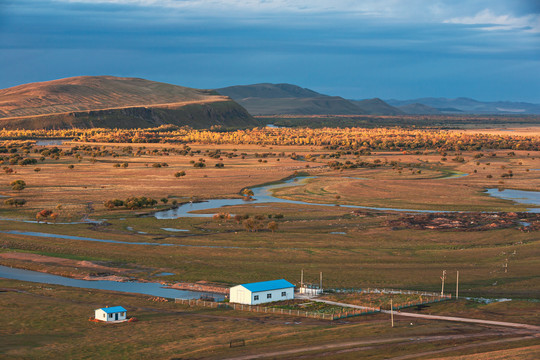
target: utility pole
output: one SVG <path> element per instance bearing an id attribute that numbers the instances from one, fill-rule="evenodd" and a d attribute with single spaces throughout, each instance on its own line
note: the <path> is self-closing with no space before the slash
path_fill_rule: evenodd
<path id="1" fill-rule="evenodd" d="M 320 273 L 320 289 L 322 290 L 323 275 L 322 270 Z"/>
<path id="2" fill-rule="evenodd" d="M 443 270 L 443 273 L 441 279 L 442 281 L 441 296 L 445 295 L 444 294 L 444 286 L 446 275 L 446 270 Z"/>
<path id="3" fill-rule="evenodd" d="M 304 279 L 303 273 L 303 269 L 301 269 L 301 288 L 303 288 L 303 277 Z"/>
<path id="4" fill-rule="evenodd" d="M 456 299 L 458 299 L 459 295 L 459 271 L 457 271 L 456 286 Z"/>
<path id="5" fill-rule="evenodd" d="M 390 308 L 391 316 L 391 326 L 394 327 L 394 323 L 393 308 L 393 302 L 391 298 L 390 300 L 390 304 L 391 310 Z"/>
<path id="6" fill-rule="evenodd" d="M 505 273 L 507 273 L 508 269 L 508 258 L 506 258 L 505 261 L 504 270 L 505 268 Z"/>

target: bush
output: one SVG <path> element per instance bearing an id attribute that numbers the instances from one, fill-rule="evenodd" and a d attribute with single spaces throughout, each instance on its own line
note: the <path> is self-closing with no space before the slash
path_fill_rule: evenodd
<path id="1" fill-rule="evenodd" d="M 186 172 L 184 171 L 181 171 L 177 172 L 173 175 L 177 178 L 181 177 L 186 175 Z"/>
<path id="2" fill-rule="evenodd" d="M 19 191 L 20 191 L 26 188 L 26 184 L 25 181 L 21 180 L 16 180 L 12 182 L 11 181 L 12 190 Z"/>
<path id="3" fill-rule="evenodd" d="M 16 207 L 25 205 L 27 201 L 24 199 L 19 199 L 12 198 L 5 200 L 4 203 L 9 206 L 14 206 Z"/>

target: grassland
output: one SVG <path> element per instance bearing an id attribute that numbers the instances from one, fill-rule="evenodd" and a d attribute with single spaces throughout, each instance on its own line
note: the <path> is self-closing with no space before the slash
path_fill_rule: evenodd
<path id="1" fill-rule="evenodd" d="M 6 165 L 15 171 L 0 174 L 0 194 L 8 198 L 23 198 L 28 201 L 23 207 L 0 206 L 0 264 L 82 278 L 101 272 L 126 278 L 174 282 L 203 280 L 227 285 L 280 278 L 299 283 L 300 268 L 305 270 L 306 282 L 317 282 L 319 271 L 323 271 L 325 288 L 358 288 L 379 287 L 439 291 L 441 270 L 448 271 L 447 290 L 455 287 L 455 271 L 460 270 L 460 296 L 517 298 L 522 300 L 486 305 L 463 301 L 429 306 L 429 312 L 540 324 L 538 303 L 530 300 L 540 299 L 540 245 L 538 232 L 521 231 L 519 227 L 479 231 L 394 229 L 387 222 L 401 216 L 399 212 L 371 210 L 356 211 L 343 205 L 412 209 L 473 211 L 524 211 L 526 206 L 488 196 L 483 190 L 496 187 L 538 191 L 540 177 L 540 151 L 465 151 L 443 157 L 438 151 L 426 150 L 417 152 L 377 151 L 365 156 L 339 152 L 339 162 L 362 160 L 377 167 L 333 169 L 327 165 L 338 152 L 315 146 L 276 146 L 188 144 L 192 154 L 179 154 L 184 145 L 79 143 L 105 155 L 70 155 L 40 159 L 40 146 L 31 146 L 23 156 L 38 160 L 37 165 Z M 498 339 L 496 334 L 479 326 L 418 321 L 411 327 L 405 319 L 395 330 L 389 329 L 383 314 L 337 323 L 292 319 L 222 310 L 189 308 L 174 304 L 149 302 L 143 297 L 0 280 L 0 287 L 24 292 L 0 292 L 2 310 L 2 356 L 18 358 L 49 357 L 97 357 L 120 358 L 129 356 L 165 358 L 182 357 L 223 358 L 319 344 L 363 338 L 377 341 L 386 336 L 396 344 L 362 350 L 362 354 L 374 359 L 478 342 L 476 348 L 464 348 L 446 356 L 522 347 L 526 353 L 538 341 L 527 339 L 516 342 L 483 346 L 477 337 L 431 340 L 421 344 L 402 344 L 401 336 L 426 336 L 460 334 L 485 334 L 481 339 Z M 185 202 L 217 198 L 241 198 L 240 190 L 290 177 L 296 172 L 314 176 L 299 185 L 275 189 L 274 196 L 306 203 L 249 203 L 209 211 L 249 216 L 262 224 L 258 231 L 250 231 L 242 220 L 205 218 L 156 219 L 151 213 Z M 86 321 L 94 308 L 107 304 L 125 305 L 141 322 L 112 327 Z M 110 211 L 103 205 L 106 200 L 134 197 L 145 196 L 158 200 L 156 207 L 131 210 L 121 207 Z M 55 234 L 126 242 L 109 243 L 22 234 L 13 231 Z M 43 208 L 58 212 L 56 223 L 31 223 Z M 236 337 L 248 340 L 246 348 L 227 349 L 228 342 Z M 326 358 L 356 358 L 357 350 L 340 354 L 330 352 Z M 10 182 L 22 178 L 28 186 L 19 192 L 11 189 Z M 83 218 L 104 219 L 102 224 L 77 223 Z M 203 158 L 206 167 L 196 169 L 193 164 Z M 67 153 L 76 143 L 57 146 Z M 142 242 L 189 246 L 151 246 Z M 272 220 L 278 225 L 274 232 L 267 228 Z M 184 232 L 170 232 L 167 228 L 189 230 Z M 162 272 L 172 272 L 172 276 L 155 276 Z M 511 169 L 513 177 L 500 177 Z M 169 166 L 152 167 L 159 162 Z M 174 177 L 183 170 L 186 176 Z"/>
<path id="2" fill-rule="evenodd" d="M 483 345 L 484 342 L 515 338 L 519 332 L 485 328 L 481 326 L 424 321 L 396 320 L 395 327 L 391 328 L 385 315 L 373 315 L 334 322 L 302 318 L 277 316 L 237 311 L 190 307 L 169 302 L 157 303 L 140 296 L 124 295 L 109 292 L 4 280 L 0 280 L 0 287 L 11 291 L 0 292 L 0 304 L 3 310 L 0 314 L 2 343 L 0 356 L 8 358 L 154 358 L 158 359 L 183 358 L 198 358 L 219 359 L 260 354 L 283 350 L 295 349 L 311 357 L 338 358 L 356 358 L 361 350 L 362 356 L 369 359 L 380 359 L 391 355 L 396 356 L 435 349 L 446 349 L 445 355 L 456 355 L 511 348 L 529 347 L 535 345 L 535 339 L 525 339 L 517 342 Z M 92 310 L 105 305 L 122 304 L 128 311 L 128 316 L 137 317 L 138 322 L 111 325 L 86 321 L 94 314 Z M 230 348 L 229 341 L 238 339 L 245 339 L 246 347 Z M 354 349 L 359 340 L 370 346 L 341 354 L 344 349 Z M 309 350 L 321 344 L 332 344 L 323 352 Z M 475 344 L 473 349 L 458 350 L 456 345 Z M 297 358 L 295 353 L 280 358 Z"/>

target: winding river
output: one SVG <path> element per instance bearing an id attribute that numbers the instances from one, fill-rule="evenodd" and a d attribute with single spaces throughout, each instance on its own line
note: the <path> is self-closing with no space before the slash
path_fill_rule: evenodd
<path id="1" fill-rule="evenodd" d="M 162 297 L 192 299 L 208 294 L 204 293 L 164 288 L 160 283 L 133 282 L 118 282 L 101 280 L 93 281 L 74 279 L 43 273 L 19 269 L 15 269 L 0 265 L 0 278 L 4 278 L 92 289 L 98 289 L 143 294 Z M 253 200 L 247 201 L 240 199 L 212 199 L 207 201 L 184 204 L 173 209 L 157 212 L 153 215 L 158 219 L 173 219 L 183 217 L 210 217 L 214 214 L 197 214 L 192 211 L 207 211 L 227 206 L 247 204 L 282 203 L 317 206 L 337 206 L 333 204 L 313 203 L 278 198 L 273 195 L 273 190 L 285 187 L 302 185 L 316 176 L 299 177 L 274 184 L 251 188 L 254 193 Z M 10 230 L 0 230 L 0 233 L 25 235 L 38 237 L 101 242 L 135 245 L 192 247 L 241 249 L 241 247 L 226 246 L 177 244 L 140 242 L 130 242 L 63 235 L 38 232 Z M 540 206 L 540 192 L 515 190 L 508 189 L 500 191 L 495 189 L 487 189 L 487 193 L 492 196 L 525 204 Z M 340 207 L 386 211 L 432 213 L 441 211 L 360 206 L 356 205 L 340 205 Z M 530 208 L 529 212 L 540 213 L 540 207 Z M 185 231 L 182 229 L 163 228 L 168 231 Z M 0 219 L 4 221 L 21 221 L 13 219 Z"/>
<path id="2" fill-rule="evenodd" d="M 279 198 L 273 195 L 273 190 L 285 187 L 304 185 L 306 181 L 316 178 L 316 176 L 295 177 L 280 183 L 251 188 L 254 194 L 252 201 L 246 201 L 242 199 L 213 199 L 200 202 L 183 204 L 173 209 L 156 212 L 154 215 L 157 219 L 174 219 L 182 217 L 212 217 L 214 214 L 208 214 L 192 213 L 195 211 L 206 211 L 223 207 L 246 204 L 277 203 L 282 203 L 317 206 L 336 206 L 335 204 L 313 203 L 303 201 L 291 200 Z M 488 194 L 492 196 L 521 203 L 540 206 L 540 193 L 532 191 L 509 190 L 487 189 Z M 424 213 L 447 212 L 450 211 L 427 210 L 396 208 L 374 207 L 355 205 L 339 205 L 340 207 L 347 208 L 363 209 L 383 211 L 409 212 Z M 540 208 L 530 208 L 529 212 L 540 213 Z M 449 178 L 461 177 L 467 174 L 458 174 L 458 176 L 450 176 Z"/>

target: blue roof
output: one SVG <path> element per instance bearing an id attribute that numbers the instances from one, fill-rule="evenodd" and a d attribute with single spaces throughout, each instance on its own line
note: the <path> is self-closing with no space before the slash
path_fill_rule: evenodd
<path id="1" fill-rule="evenodd" d="M 122 312 L 126 312 L 126 308 L 125 310 L 122 306 L 117 306 L 113 307 L 109 307 L 101 308 L 104 312 L 108 314 Z"/>
<path id="2" fill-rule="evenodd" d="M 273 290 L 287 288 L 294 287 L 294 285 L 284 279 L 280 279 L 278 280 L 274 280 L 261 282 L 242 284 L 240 285 L 252 292 L 268 291 Z"/>

